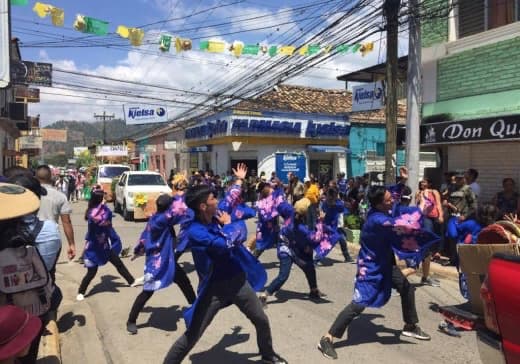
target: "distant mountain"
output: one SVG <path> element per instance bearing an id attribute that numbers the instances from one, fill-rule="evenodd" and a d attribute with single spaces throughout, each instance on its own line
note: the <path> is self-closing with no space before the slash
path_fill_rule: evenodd
<path id="1" fill-rule="evenodd" d="M 73 154 L 73 147 L 88 146 L 102 141 L 103 137 L 103 122 L 99 121 L 94 122 L 74 121 L 59 121 L 44 127 L 47 129 L 67 129 L 67 142 L 44 142 L 44 153 L 46 157 L 57 155 L 66 155 L 72 158 Z M 153 130 L 159 124 L 137 125 L 126 125 L 124 121 L 118 119 L 116 120 L 106 121 L 106 140 L 107 144 L 116 143 L 124 139 L 133 138 L 141 135 L 147 131 Z"/>

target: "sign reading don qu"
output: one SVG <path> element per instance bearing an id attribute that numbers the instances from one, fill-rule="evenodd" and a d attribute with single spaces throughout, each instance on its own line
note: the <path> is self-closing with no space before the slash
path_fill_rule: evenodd
<path id="1" fill-rule="evenodd" d="M 520 139 L 520 115 L 495 117 L 471 120 L 443 122 L 439 123 L 425 124 L 421 125 L 421 144 L 427 145 L 472 142 L 491 141 Z"/>

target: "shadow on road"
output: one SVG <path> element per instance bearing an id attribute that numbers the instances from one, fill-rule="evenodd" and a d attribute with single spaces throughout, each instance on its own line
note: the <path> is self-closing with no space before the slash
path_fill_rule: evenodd
<path id="1" fill-rule="evenodd" d="M 324 257 L 324 258 L 320 260 L 320 263 L 316 266 L 318 267 L 322 266 L 323 267 L 328 267 L 333 265 L 337 263 L 344 263 L 344 261 L 342 260 L 333 259 L 328 257 Z"/>
<path id="2" fill-rule="evenodd" d="M 379 314 L 362 314 L 350 324 L 347 331 L 347 339 L 336 343 L 334 347 L 339 348 L 346 346 L 352 346 L 377 342 L 386 345 L 409 344 L 416 344 L 413 342 L 401 340 L 401 330 L 392 329 L 378 324 L 373 323 L 373 319 L 385 317 Z"/>
<path id="3" fill-rule="evenodd" d="M 246 342 L 250 339 L 250 334 L 240 334 L 242 327 L 238 326 L 233 328 L 233 332 L 230 334 L 225 334 L 220 341 L 214 347 L 207 351 L 191 355 L 190 358 L 192 364 L 223 363 L 243 364 L 256 363 L 258 361 L 250 359 L 254 357 L 259 357 L 258 353 L 241 354 L 229 351 L 226 348 L 242 343 Z"/>
<path id="4" fill-rule="evenodd" d="M 309 301 L 316 304 L 324 304 L 333 302 L 323 297 L 319 299 L 310 299 L 308 293 L 299 292 L 284 290 L 280 290 L 275 294 L 276 300 L 268 302 L 268 305 L 284 303 L 288 301 L 293 299 Z"/>
<path id="5" fill-rule="evenodd" d="M 62 333 L 66 332 L 71 329 L 75 326 L 85 326 L 86 322 L 86 319 L 84 315 L 77 315 L 72 312 L 68 312 L 61 316 L 57 323 L 58 328 L 60 333 Z"/>
<path id="6" fill-rule="evenodd" d="M 101 278 L 101 282 L 94 285 L 90 291 L 88 291 L 86 296 L 89 297 L 97 293 L 106 292 L 111 292 L 118 293 L 120 287 L 129 287 L 122 277 L 115 276 L 111 275 L 102 275 Z M 97 275 L 93 281 L 95 281 L 101 275 Z"/>
<path id="7" fill-rule="evenodd" d="M 138 325 L 138 328 L 151 327 L 170 332 L 176 331 L 178 328 L 177 322 L 183 317 L 182 311 L 178 305 L 175 305 L 170 307 L 156 307 L 148 306 L 143 309 L 142 312 L 151 312 L 148 322 Z M 180 328 L 184 331 L 184 326 Z"/>

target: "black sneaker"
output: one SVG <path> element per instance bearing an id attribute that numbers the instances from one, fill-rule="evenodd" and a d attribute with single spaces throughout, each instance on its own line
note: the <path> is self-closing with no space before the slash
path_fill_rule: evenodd
<path id="1" fill-rule="evenodd" d="M 417 325 L 405 325 L 402 332 L 402 335 L 415 338 L 419 340 L 431 340 L 431 336 L 426 333 Z"/>
<path id="2" fill-rule="evenodd" d="M 136 324 L 136 323 L 127 322 L 126 327 L 128 333 L 132 335 L 133 335 L 137 334 L 138 330 Z"/>
<path id="3" fill-rule="evenodd" d="M 261 362 L 265 364 L 288 364 L 288 362 L 277 354 L 273 354 L 272 356 L 262 356 Z"/>
<path id="4" fill-rule="evenodd" d="M 330 359 L 334 359 L 334 360 L 338 358 L 337 354 L 330 339 L 326 337 L 322 337 L 319 342 L 317 347 L 326 358 Z"/>
<path id="5" fill-rule="evenodd" d="M 326 297 L 326 294 L 318 290 L 314 290 L 316 291 L 311 291 L 309 294 L 309 298 L 312 300 L 320 300 L 323 298 L 321 297 Z"/>

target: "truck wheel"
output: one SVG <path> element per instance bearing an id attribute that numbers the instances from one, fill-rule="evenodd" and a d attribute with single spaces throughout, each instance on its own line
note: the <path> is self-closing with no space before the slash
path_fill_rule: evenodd
<path id="1" fill-rule="evenodd" d="M 133 219 L 133 212 L 129 212 L 127 209 L 126 205 L 126 201 L 123 201 L 123 216 L 125 221 L 132 221 Z"/>

